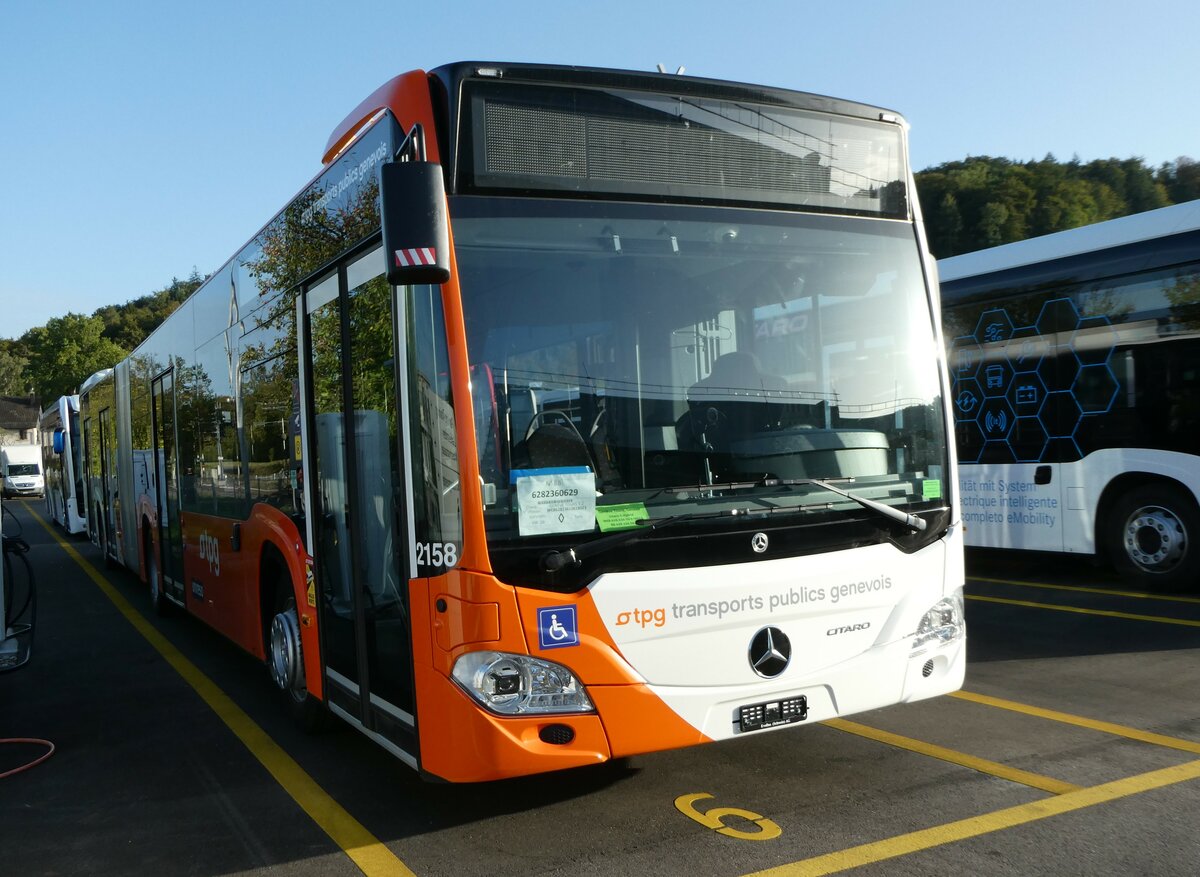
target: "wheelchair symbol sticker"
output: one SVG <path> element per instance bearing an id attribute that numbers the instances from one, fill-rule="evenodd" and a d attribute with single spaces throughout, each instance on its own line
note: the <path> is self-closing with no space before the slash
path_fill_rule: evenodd
<path id="1" fill-rule="evenodd" d="M 577 622 L 576 606 L 556 606 L 538 608 L 538 627 L 540 648 L 544 650 L 579 645 Z"/>

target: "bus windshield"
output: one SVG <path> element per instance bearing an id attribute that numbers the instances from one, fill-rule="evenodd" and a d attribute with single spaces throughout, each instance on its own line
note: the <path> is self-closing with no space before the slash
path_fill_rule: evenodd
<path id="1" fill-rule="evenodd" d="M 466 326 L 489 549 L 497 573 L 531 570 L 528 558 L 671 516 L 692 515 L 701 527 L 762 528 L 759 513 L 785 528 L 819 519 L 831 523 L 868 518 L 861 507 L 812 480 L 833 481 L 844 490 L 914 513 L 943 507 L 947 452 L 933 324 L 913 229 L 908 223 L 768 211 L 461 197 L 451 203 Z"/>

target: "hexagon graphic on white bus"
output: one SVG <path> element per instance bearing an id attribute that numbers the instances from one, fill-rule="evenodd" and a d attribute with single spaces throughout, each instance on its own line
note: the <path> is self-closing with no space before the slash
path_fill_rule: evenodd
<path id="1" fill-rule="evenodd" d="M 1118 335 L 1106 315 L 1082 317 L 1073 301 L 1066 297 L 1045 301 L 1033 322 L 1012 316 L 1007 308 L 988 308 L 981 313 L 972 334 L 955 338 L 951 346 L 952 397 L 959 443 L 959 457 L 965 462 L 1038 462 L 1049 446 L 1067 458 L 1082 457 L 1075 435 L 1084 418 L 1110 411 L 1120 388 L 1110 362 Z"/>

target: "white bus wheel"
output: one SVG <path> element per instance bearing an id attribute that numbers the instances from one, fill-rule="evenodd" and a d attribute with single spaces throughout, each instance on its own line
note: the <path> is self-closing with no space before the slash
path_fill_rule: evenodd
<path id="1" fill-rule="evenodd" d="M 1165 484 L 1150 484 L 1133 489 L 1119 498 L 1109 514 L 1109 546 L 1114 565 L 1122 575 L 1146 588 L 1164 590 L 1194 589 L 1200 582 L 1200 514 L 1193 499 L 1179 487 Z"/>

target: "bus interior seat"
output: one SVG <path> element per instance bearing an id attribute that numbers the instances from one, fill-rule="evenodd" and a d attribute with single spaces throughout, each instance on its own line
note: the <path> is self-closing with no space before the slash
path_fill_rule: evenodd
<path id="1" fill-rule="evenodd" d="M 584 467 L 594 472 L 589 447 L 573 423 L 569 426 L 565 424 L 566 414 L 560 419 L 550 420 L 537 415 L 531 422 L 530 429 L 524 439 L 517 444 L 513 453 L 513 469 L 540 469 L 562 467 Z"/>

